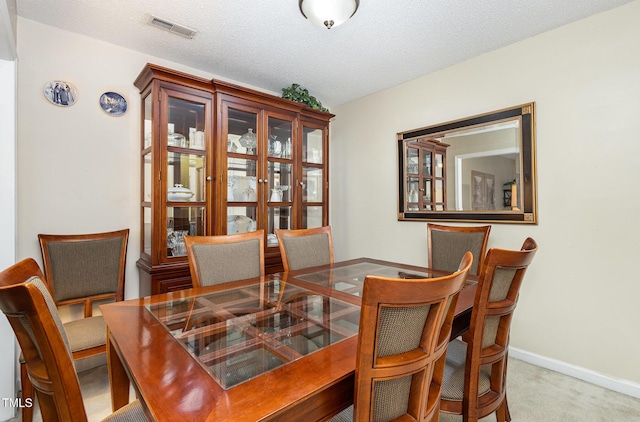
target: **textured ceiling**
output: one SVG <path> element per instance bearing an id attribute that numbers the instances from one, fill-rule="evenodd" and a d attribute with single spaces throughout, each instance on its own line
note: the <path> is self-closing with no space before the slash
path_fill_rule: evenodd
<path id="1" fill-rule="evenodd" d="M 176 62 L 223 77 L 279 93 L 283 87 L 299 82 L 326 106 L 338 105 L 404 82 L 563 25 L 629 2 L 624 0 L 361 0 L 357 13 L 342 26 L 329 30 L 313 25 L 300 14 L 297 0 L 46 0 L 17 0 L 18 16 Z M 192 40 L 146 25 L 151 14 L 195 29 L 197 33 Z"/>

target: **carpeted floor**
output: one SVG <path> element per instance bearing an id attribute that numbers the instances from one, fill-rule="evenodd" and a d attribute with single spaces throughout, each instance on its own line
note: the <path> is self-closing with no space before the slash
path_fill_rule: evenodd
<path id="1" fill-rule="evenodd" d="M 556 372 L 534 366 L 524 362 L 511 358 L 509 362 L 508 383 L 509 404 L 513 422 L 618 422 L 640 421 L 640 400 L 626 395 L 614 392 Z M 99 421 L 110 413 L 110 394 L 108 384 L 107 367 L 103 365 L 80 373 L 79 377 L 90 422 Z M 440 420 L 444 422 L 461 421 L 461 417 L 442 415 Z M 41 416 L 36 408 L 34 422 L 41 422 Z M 483 422 L 495 421 L 495 416 L 491 415 L 482 419 Z M 10 422 L 21 421 L 20 414 Z"/>

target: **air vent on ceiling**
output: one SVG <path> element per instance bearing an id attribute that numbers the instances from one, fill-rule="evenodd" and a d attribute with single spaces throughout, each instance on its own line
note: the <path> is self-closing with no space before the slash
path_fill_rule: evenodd
<path id="1" fill-rule="evenodd" d="M 148 22 L 151 25 L 156 27 L 178 35 L 188 38 L 193 38 L 197 31 L 195 30 L 179 24 L 151 15 L 151 16 Z"/>

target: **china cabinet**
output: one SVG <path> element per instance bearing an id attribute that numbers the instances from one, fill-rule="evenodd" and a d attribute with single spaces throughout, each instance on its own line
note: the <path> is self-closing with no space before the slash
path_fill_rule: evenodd
<path id="1" fill-rule="evenodd" d="M 138 265 L 140 270 L 141 294 L 154 294 L 190 287 L 191 283 L 183 236 L 232 234 L 265 229 L 265 269 L 267 273 L 283 271 L 274 228 L 293 229 L 328 225 L 328 142 L 330 113 L 313 110 L 298 103 L 217 80 L 208 80 L 149 64 L 142 71 L 134 83 L 140 91 L 142 100 L 142 148 L 141 255 Z"/>
<path id="2" fill-rule="evenodd" d="M 405 152 L 406 157 L 404 161 L 406 165 L 404 170 L 405 178 L 405 196 L 406 200 L 405 209 L 415 211 L 441 211 L 446 209 L 446 150 L 449 145 L 434 139 L 419 139 L 406 143 Z"/>

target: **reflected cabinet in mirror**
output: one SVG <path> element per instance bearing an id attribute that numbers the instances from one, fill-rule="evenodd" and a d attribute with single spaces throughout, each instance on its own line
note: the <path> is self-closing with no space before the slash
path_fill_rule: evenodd
<path id="1" fill-rule="evenodd" d="M 399 133 L 397 137 L 398 147 L 398 177 L 399 183 L 398 220 L 471 221 L 482 222 L 537 224 L 537 203 L 534 102 L 527 104 Z"/>

